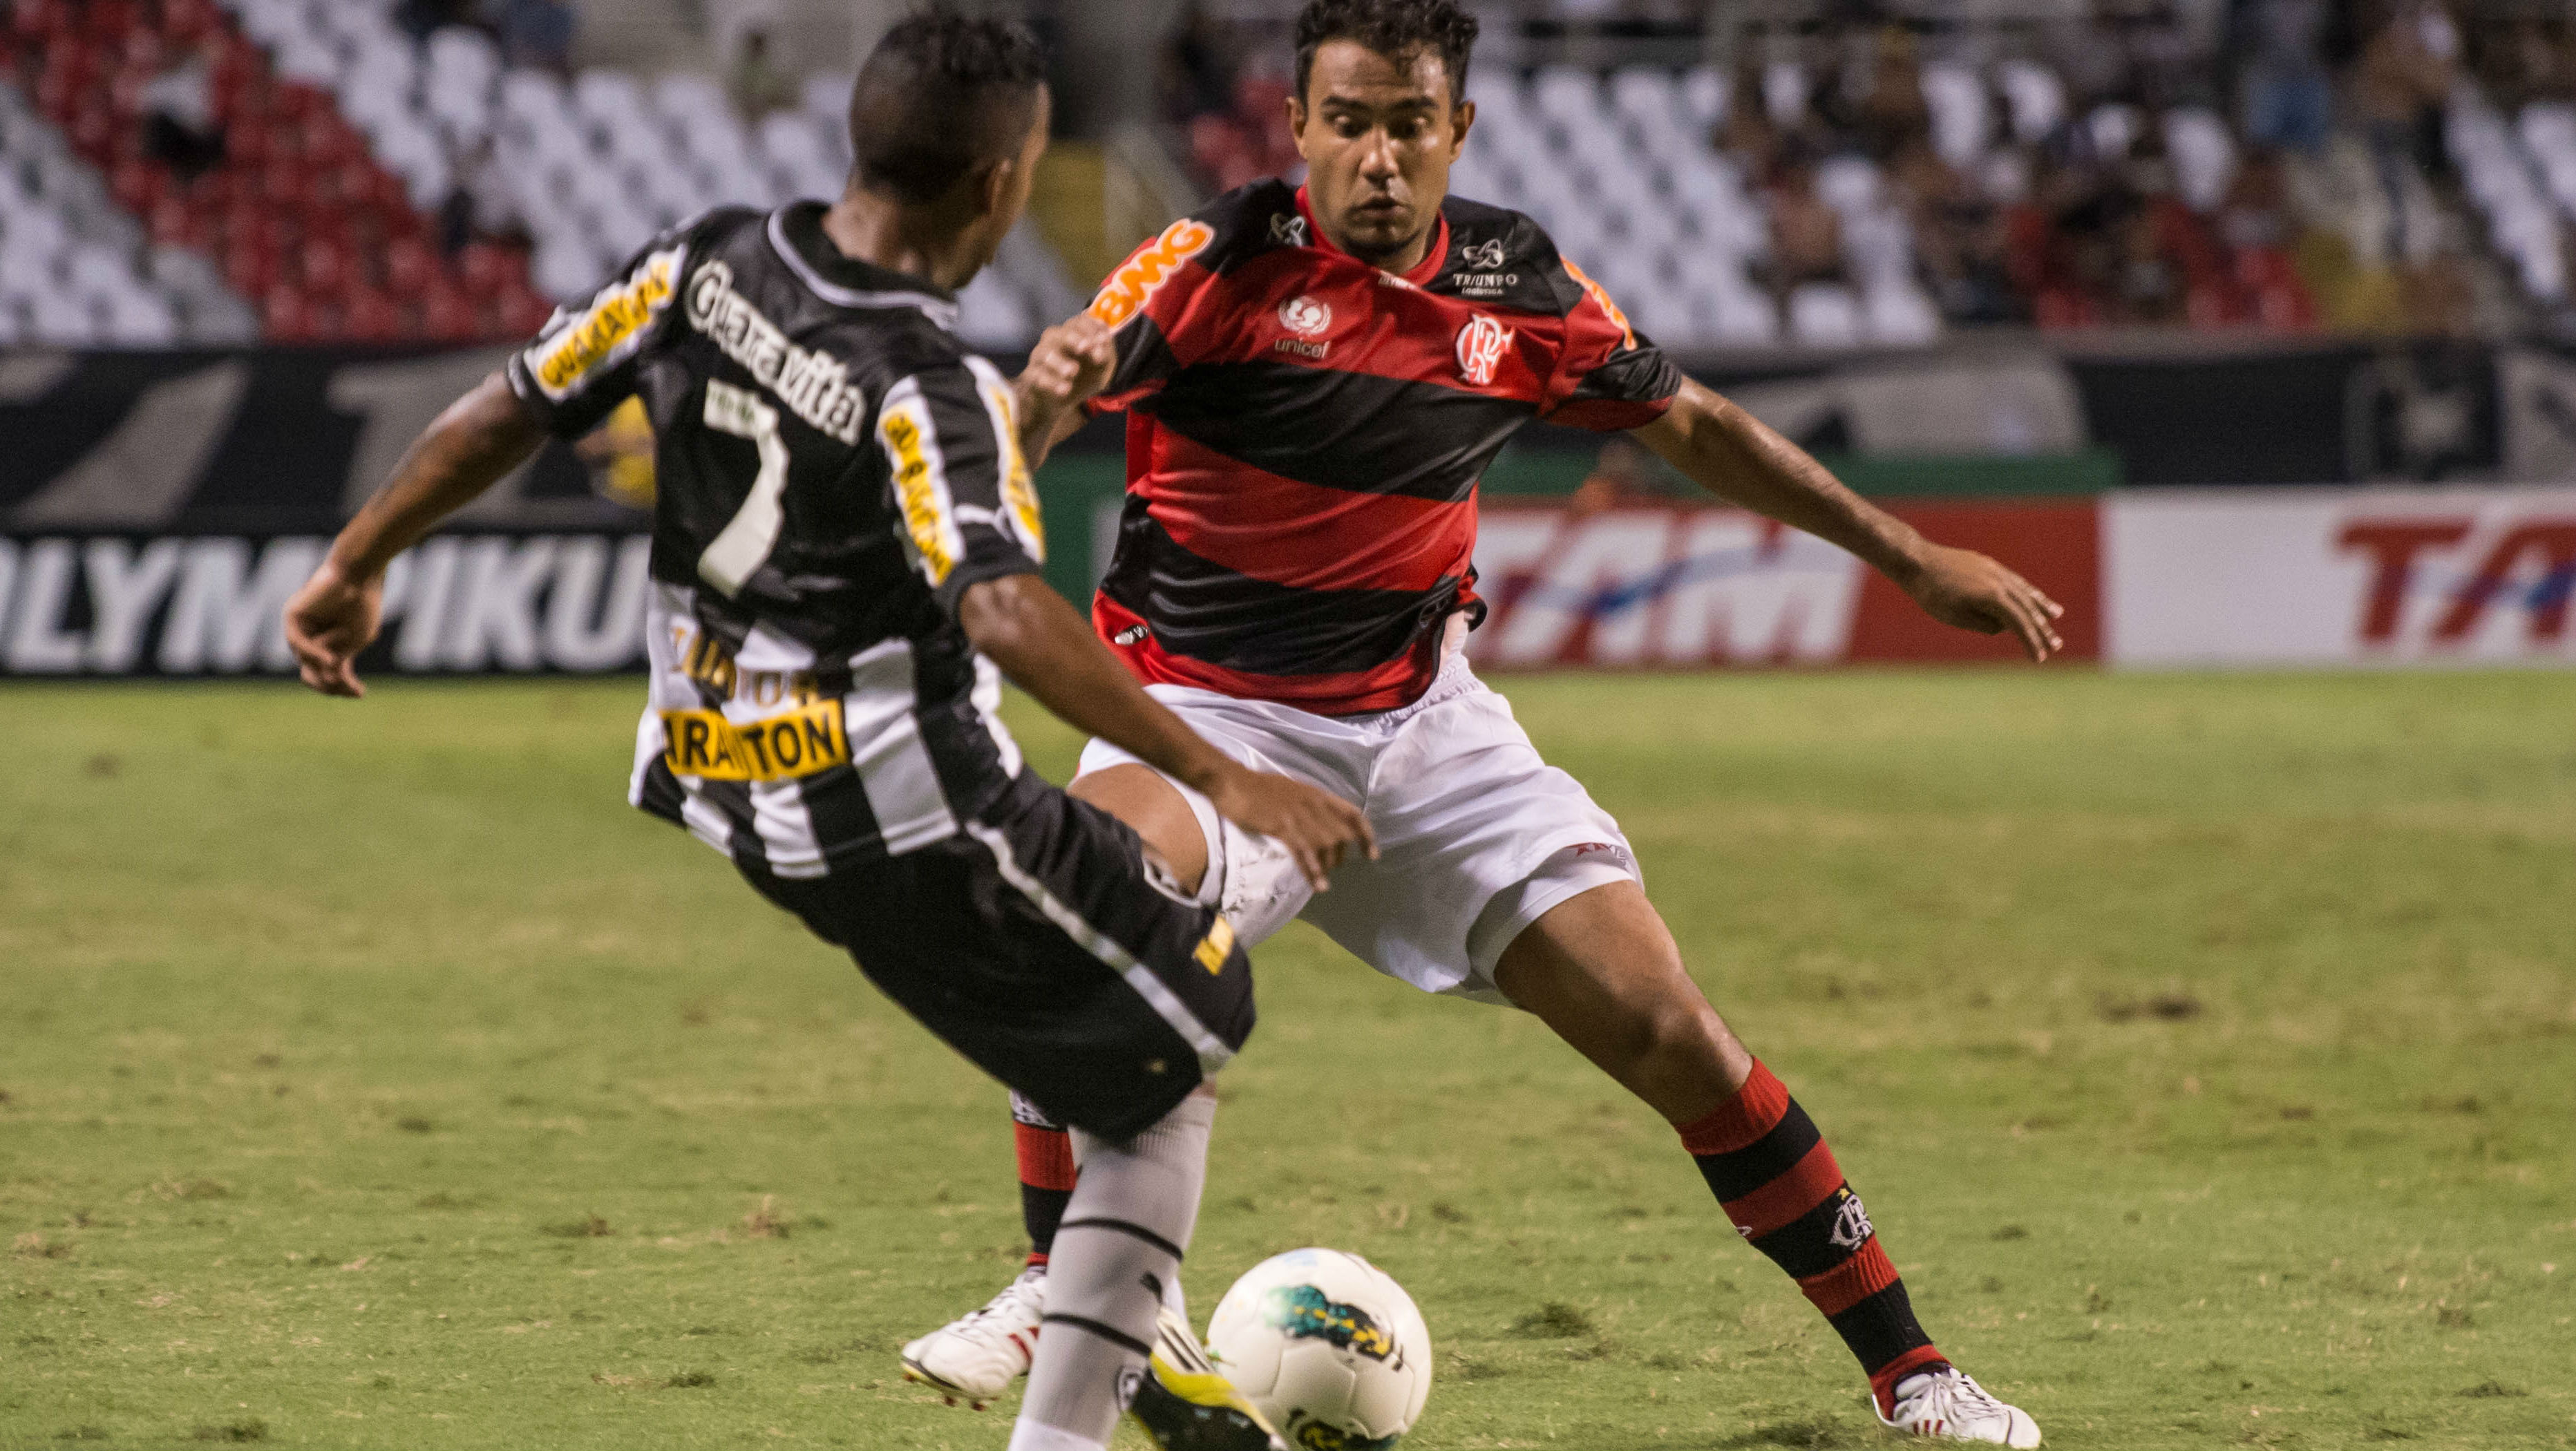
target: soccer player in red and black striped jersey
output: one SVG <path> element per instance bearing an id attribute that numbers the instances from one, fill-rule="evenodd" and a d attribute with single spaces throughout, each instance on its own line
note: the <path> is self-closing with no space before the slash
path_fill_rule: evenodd
<path id="1" fill-rule="evenodd" d="M 2037 1426 L 1954 1368 L 1921 1327 L 1867 1213 L 1810 1118 L 1730 1031 L 1691 979 L 1618 827 L 1568 775 L 1547 765 L 1457 648 L 1483 614 L 1472 567 L 1479 474 L 1528 420 L 1628 433 L 1714 494 L 1850 549 L 1951 625 L 2017 634 L 2035 660 L 2057 648 L 2057 605 L 1996 560 L 1935 544 L 1845 489 L 1803 451 L 1679 371 L 1527 216 L 1446 194 L 1449 169 L 1475 121 L 1464 83 L 1476 23 L 1451 0 L 1312 0 L 1301 17 L 1290 121 L 1310 170 L 1304 187 L 1257 182 L 1174 224 L 1112 274 L 1087 315 L 1049 332 L 1019 383 L 1027 448 L 1037 456 L 1079 425 L 1078 407 L 1126 413 L 1130 480 L 1113 563 L 1093 607 L 1095 626 L 1158 698 L 1242 762 L 1323 785 L 1367 810 L 1383 853 L 1313 894 L 1274 848 L 1229 826 L 1195 793 L 1107 742 L 1093 742 L 1072 793 L 1123 818 L 1251 942 L 1300 913 L 1375 968 L 1428 990 L 1509 1002 L 1531 1011 L 1671 1122 L 1738 1232 L 1795 1279 L 1859 1359 L 1887 1425 L 1949 1439 L 2036 1446 Z M 906 1347 L 907 1369 L 940 1384 L 1009 1378 L 1012 1358 L 997 1337 L 1045 1293 L 1034 1273 L 980 1312 Z M 1042 1252 L 1071 1170 L 1026 1111 L 1019 1127 L 1031 1231 Z"/>

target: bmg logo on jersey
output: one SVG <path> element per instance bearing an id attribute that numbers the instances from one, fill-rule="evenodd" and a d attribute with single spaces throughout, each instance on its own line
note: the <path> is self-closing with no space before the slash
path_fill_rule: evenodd
<path id="1" fill-rule="evenodd" d="M 1176 221 L 1153 241 L 1140 248 L 1104 285 L 1090 308 L 1091 314 L 1108 327 L 1117 329 L 1143 309 L 1167 278 L 1214 240 L 1214 229 L 1191 218 Z"/>
<path id="2" fill-rule="evenodd" d="M 1462 327 L 1456 339 L 1456 355 L 1461 374 L 1470 384 L 1480 387 L 1490 386 L 1495 382 L 1502 361 L 1516 333 L 1490 316 L 1477 314 Z"/>

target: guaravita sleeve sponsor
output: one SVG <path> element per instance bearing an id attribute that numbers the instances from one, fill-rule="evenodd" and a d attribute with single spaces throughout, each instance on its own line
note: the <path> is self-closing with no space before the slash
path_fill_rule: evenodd
<path id="1" fill-rule="evenodd" d="M 559 308 L 533 342 L 510 358 L 505 374 L 517 395 L 553 435 L 572 440 L 588 433 L 635 392 L 641 357 L 667 333 L 692 249 L 693 223 L 660 234 L 586 301 Z"/>
<path id="2" fill-rule="evenodd" d="M 997 368 L 971 355 L 959 364 L 907 376 L 888 391 L 879 409 L 874 436 L 886 459 L 898 529 L 917 568 L 952 614 L 969 585 L 1009 575 L 1039 571 L 1044 547 L 1036 497 L 1018 442 L 1010 389 Z"/>
<path id="3" fill-rule="evenodd" d="M 1542 404 L 1541 419 L 1554 424 L 1607 432 L 1639 428 L 1663 415 L 1680 389 L 1685 376 L 1663 351 L 1638 332 L 1607 291 L 1572 260 L 1556 252 L 1551 242 L 1543 249 L 1554 287 L 1565 309 L 1562 351 Z"/>

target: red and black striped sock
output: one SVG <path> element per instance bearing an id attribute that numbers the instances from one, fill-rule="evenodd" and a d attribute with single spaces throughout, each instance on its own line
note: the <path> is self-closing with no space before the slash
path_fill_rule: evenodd
<path id="1" fill-rule="evenodd" d="M 1050 1124 L 1033 1124 L 1015 1115 L 1015 1146 L 1025 1228 L 1032 1246 L 1028 1264 L 1046 1266 L 1057 1229 L 1065 1214 L 1077 1177 L 1069 1133 Z"/>
<path id="2" fill-rule="evenodd" d="M 1916 1321 L 1901 1279 L 1880 1245 L 1861 1201 L 1848 1184 L 1815 1126 L 1776 1078 L 1759 1062 L 1736 1097 L 1678 1132 L 1729 1219 L 1747 1240 L 1786 1271 L 1844 1340 L 1871 1380 L 1882 1414 L 1892 1413 L 1895 1384 L 1908 1376 L 1946 1361 Z"/>

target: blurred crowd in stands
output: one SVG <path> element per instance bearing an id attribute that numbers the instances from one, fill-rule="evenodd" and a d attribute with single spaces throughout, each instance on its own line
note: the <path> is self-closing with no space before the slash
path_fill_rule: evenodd
<path id="1" fill-rule="evenodd" d="M 2514 327 L 2529 314 L 2564 323 L 2575 194 L 2512 212 L 2462 172 L 2454 113 L 2522 119 L 2515 162 L 2545 178 L 2574 167 L 2576 122 L 2556 119 L 2576 97 L 2576 5 L 2415 0 L 2076 0 L 2051 17 L 1972 33 L 1922 19 L 1926 7 L 1836 0 L 1807 23 L 1740 33 L 1708 89 L 1724 98 L 1705 136 L 1765 215 L 1768 236 L 1751 272 L 1777 298 L 1848 277 L 1852 210 L 1819 190 L 1837 162 L 1870 161 L 1909 227 L 1917 274 L 1948 324 L 2309 328 L 2460 334 Z M 1194 4 L 1163 50 L 1167 110 L 1205 184 L 1223 189 L 1297 164 L 1280 112 L 1285 54 L 1277 24 L 1228 25 Z M 1500 35 L 1686 36 L 1701 7 L 1613 1 L 1482 6 L 1488 38 Z"/>
<path id="2" fill-rule="evenodd" d="M 1473 85 L 1484 118 L 1455 178 L 1462 193 L 1530 211 L 1657 336 L 1683 348 L 1912 344 L 1975 325 L 2352 331 L 2494 337 L 2536 327 L 2576 337 L 2576 0 L 2010 0 L 1970 26 L 1930 0 L 1785 0 L 1753 10 L 1668 0 L 1470 0 L 1487 24 Z M 760 205 L 837 190 L 849 162 L 841 124 L 848 72 L 816 69 L 754 21 L 655 72 L 577 64 L 577 8 L 566 0 L 0 0 L 0 349 L 26 340 L 123 345 L 449 341 L 520 336 L 613 270 L 655 230 L 714 204 Z M 1155 77 L 1171 149 L 1210 192 L 1301 168 L 1285 118 L 1294 0 L 1192 0 L 1160 44 Z M 1076 302 L 1079 289 L 1032 227 L 965 301 L 978 337 L 1006 347 Z M 1077 188 L 1047 204 L 1098 210 Z M 619 23 L 594 0 L 595 35 Z"/>

